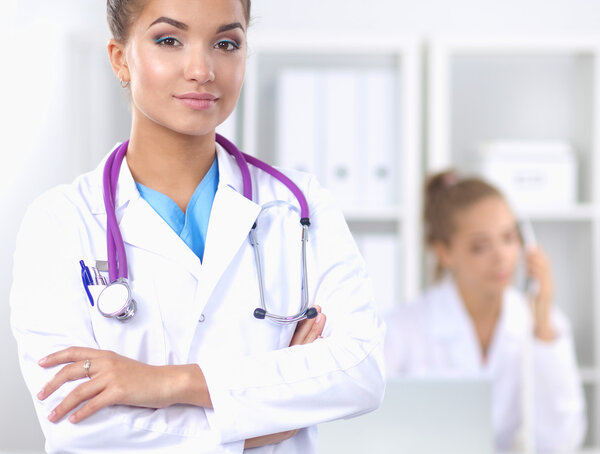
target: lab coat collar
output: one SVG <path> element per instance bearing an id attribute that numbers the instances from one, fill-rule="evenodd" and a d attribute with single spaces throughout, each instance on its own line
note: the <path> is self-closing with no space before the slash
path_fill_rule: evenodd
<path id="1" fill-rule="evenodd" d="M 216 148 L 219 173 L 219 186 L 224 185 L 232 188 L 237 192 L 243 195 L 243 184 L 241 172 L 234 157 L 229 154 L 222 146 L 216 143 Z M 128 165 L 126 155 L 120 168 L 115 205 L 118 211 L 141 197 Z M 101 162 L 94 171 L 94 181 L 88 195 L 93 214 L 106 214 L 103 196 L 103 176 L 104 168 L 109 157 L 121 143 L 117 143 L 109 153 L 103 158 Z"/>
<path id="2" fill-rule="evenodd" d="M 248 233 L 260 211 L 260 206 L 245 198 L 241 192 L 243 187 L 241 172 L 234 158 L 217 143 L 216 147 L 219 172 L 219 183 L 211 212 L 207 234 L 203 263 L 209 270 L 204 273 L 205 288 L 212 292 L 218 279 Z M 134 246 L 142 248 L 183 263 L 195 277 L 199 279 L 200 263 L 198 258 L 140 195 L 125 158 L 120 170 L 116 198 L 116 210 L 120 229 L 125 242 Z M 97 214 L 105 214 L 102 177 L 108 154 L 95 171 L 96 181 L 92 186 L 96 189 L 89 194 L 93 211 Z"/>
<path id="3" fill-rule="evenodd" d="M 454 338 L 464 337 L 464 331 L 469 320 L 467 313 L 455 283 L 451 278 L 447 277 L 437 286 L 432 289 L 433 303 L 431 309 L 431 322 L 432 336 L 438 340 L 448 340 Z"/>
<path id="4" fill-rule="evenodd" d="M 125 207 L 131 202 L 136 200 L 141 197 L 135 183 L 127 162 L 127 156 L 125 156 L 119 172 L 119 177 L 117 186 L 115 207 L 117 211 Z M 113 148 L 103 159 L 93 172 L 94 176 L 88 197 L 90 201 L 90 207 L 93 214 L 106 214 L 103 196 L 104 192 L 103 179 L 104 168 L 109 157 L 120 144 L 119 142 Z"/>
<path id="5" fill-rule="evenodd" d="M 466 325 L 472 326 L 472 322 L 463 302 L 455 282 L 452 278 L 448 277 L 432 290 L 435 303 L 432 307 L 432 316 L 431 320 L 432 334 L 436 339 L 447 339 L 464 336 L 464 330 Z M 528 315 L 526 305 L 521 294 L 510 286 L 504 292 L 500 316 L 495 332 L 512 340 L 521 340 Z"/>
<path id="6" fill-rule="evenodd" d="M 481 363 L 481 351 L 473 323 L 465 307 L 457 287 L 453 279 L 448 278 L 432 290 L 434 292 L 431 310 L 431 334 L 435 341 L 445 346 L 446 355 L 453 358 L 453 364 L 464 371 L 470 371 L 476 374 L 483 372 L 491 373 L 498 369 L 500 351 L 513 348 L 520 348 L 527 321 L 527 311 L 522 297 L 516 290 L 509 288 L 504 292 L 501 310 L 489 349 L 486 363 Z"/>

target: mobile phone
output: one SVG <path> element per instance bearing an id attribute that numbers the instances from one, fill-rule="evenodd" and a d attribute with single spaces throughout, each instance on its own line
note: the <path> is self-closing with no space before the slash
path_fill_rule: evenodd
<path id="1" fill-rule="evenodd" d="M 537 246 L 537 241 L 534 229 L 530 221 L 526 220 L 522 220 L 520 223 L 520 231 L 525 257 L 528 252 L 534 250 Z M 539 292 L 539 282 L 528 275 L 525 282 L 525 291 L 527 296 L 530 297 L 535 298 Z"/>

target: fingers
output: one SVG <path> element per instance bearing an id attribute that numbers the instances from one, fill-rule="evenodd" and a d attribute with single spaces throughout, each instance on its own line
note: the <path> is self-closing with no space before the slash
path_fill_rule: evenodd
<path id="1" fill-rule="evenodd" d="M 68 394 L 65 398 L 48 416 L 49 421 L 56 422 L 63 418 L 68 413 L 85 401 L 99 395 L 104 388 L 104 386 L 99 383 L 99 380 L 91 380 L 81 384 Z M 96 402 L 92 407 L 97 412 L 100 408 Z M 77 413 L 81 412 L 81 408 Z M 105 407 L 108 403 L 104 405 Z"/>
<path id="2" fill-rule="evenodd" d="M 298 323 L 294 334 L 290 343 L 290 346 L 307 344 L 312 342 L 320 336 L 323 330 L 325 323 L 325 316 L 321 312 L 321 306 L 314 306 L 319 315 L 313 319 L 306 319 Z"/>
<path id="3" fill-rule="evenodd" d="M 255 438 L 247 439 L 245 442 L 244 449 L 248 449 L 260 447 L 270 444 L 280 443 L 294 436 L 298 431 L 298 429 L 279 433 L 256 437 Z"/>
<path id="4" fill-rule="evenodd" d="M 100 350 L 82 347 L 69 347 L 69 348 L 53 353 L 39 360 L 38 363 L 41 367 L 47 368 L 56 366 L 62 364 L 79 361 L 85 361 L 86 359 L 90 359 L 98 355 Z"/>
<path id="5" fill-rule="evenodd" d="M 326 320 L 326 315 L 322 313 L 318 313 L 320 314 L 315 318 L 310 330 L 305 338 L 303 343 L 306 344 L 314 342 L 317 339 L 321 337 Z"/>
<path id="6" fill-rule="evenodd" d="M 94 397 L 87 402 L 84 406 L 74 413 L 68 418 L 71 423 L 77 423 L 99 411 L 101 409 L 116 403 L 113 399 L 110 398 L 108 391 L 104 391 Z"/>
<path id="7" fill-rule="evenodd" d="M 84 368 L 84 361 L 79 361 L 63 367 L 42 389 L 37 396 L 39 400 L 44 400 L 64 384 L 67 382 L 87 377 L 86 371 Z M 90 370 L 90 377 L 91 375 L 91 368 Z"/>

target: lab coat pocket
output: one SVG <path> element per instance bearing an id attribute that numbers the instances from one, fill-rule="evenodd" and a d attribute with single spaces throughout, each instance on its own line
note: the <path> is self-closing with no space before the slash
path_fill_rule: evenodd
<path id="1" fill-rule="evenodd" d="M 99 311 L 96 304 L 90 308 L 90 314 L 94 336 L 100 349 L 109 350 L 124 356 L 152 365 L 162 365 L 166 363 L 165 344 L 160 315 L 155 299 L 154 285 L 150 279 L 145 280 L 143 277 L 130 282 L 132 295 L 137 305 L 136 315 L 128 320 L 123 322 L 113 318 L 104 317 Z M 90 287 L 90 291 L 94 290 L 94 293 L 99 293 L 98 289 Z"/>

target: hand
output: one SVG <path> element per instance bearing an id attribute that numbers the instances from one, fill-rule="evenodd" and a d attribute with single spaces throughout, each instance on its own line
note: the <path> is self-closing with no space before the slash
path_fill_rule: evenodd
<path id="1" fill-rule="evenodd" d="M 298 323 L 294 334 L 289 345 L 291 346 L 308 344 L 313 342 L 317 339 L 321 337 L 326 320 L 325 314 L 321 313 L 321 306 L 314 306 L 318 313 L 317 317 L 310 319 L 305 319 Z"/>
<path id="2" fill-rule="evenodd" d="M 117 354 L 113 352 L 81 347 L 71 347 L 50 355 L 40 360 L 39 365 L 45 368 L 66 364 L 43 388 L 37 396 L 40 400 L 44 400 L 67 382 L 89 377 L 89 379 L 75 388 L 47 417 L 52 422 L 56 422 L 82 403 L 88 401 L 68 418 L 70 422 L 77 423 L 105 407 L 118 404 L 152 408 L 161 408 L 178 403 L 189 403 L 208 407 L 212 406 L 203 375 L 198 365 L 174 366 L 151 366 Z M 188 395 L 203 396 L 204 402 L 189 402 Z M 89 373 L 87 376 L 84 366 L 86 359 L 90 361 Z"/>
<path id="3" fill-rule="evenodd" d="M 554 286 L 550 262 L 545 252 L 539 246 L 526 251 L 527 268 L 529 276 L 537 281 L 539 285 L 539 292 L 535 295 L 534 308 L 535 332 L 536 336 L 542 340 L 551 341 L 555 339 L 555 333 L 551 321 L 552 304 L 554 295 Z"/>
<path id="4" fill-rule="evenodd" d="M 325 314 L 322 314 L 320 306 L 314 306 L 319 314 L 315 319 L 306 319 L 298 323 L 294 334 L 290 342 L 290 346 L 309 344 L 321 337 L 326 320 Z M 252 438 L 245 441 L 244 449 L 256 448 L 270 444 L 280 443 L 294 436 L 298 431 L 298 429 L 284 432 Z"/>

